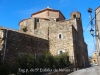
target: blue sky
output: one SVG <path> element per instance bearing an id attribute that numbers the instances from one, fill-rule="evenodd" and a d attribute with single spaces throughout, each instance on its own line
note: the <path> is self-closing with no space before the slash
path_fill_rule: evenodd
<path id="1" fill-rule="evenodd" d="M 93 10 L 93 13 L 92 14 L 94 18 L 94 12 L 97 7 L 100 6 L 100 0 L 0 0 L 0 26 L 2 26 L 13 29 L 17 29 L 18 31 L 19 27 L 18 25 L 19 21 L 21 21 L 23 19 L 31 17 L 31 14 L 41 10 L 47 7 L 48 6 L 54 9 L 59 10 L 61 11 L 66 18 L 67 19 L 71 18 L 70 17 L 70 13 L 74 11 L 78 11 L 81 12 L 82 17 L 83 31 L 86 28 L 89 23 L 90 19 L 89 18 L 89 12 L 88 14 L 87 10 L 90 6 Z M 95 49 L 94 48 L 94 46 L 93 37 L 91 36 L 89 31 L 91 27 L 90 24 L 87 29 L 84 32 L 85 42 L 86 42 L 88 46 L 88 51 L 90 57 Z"/>

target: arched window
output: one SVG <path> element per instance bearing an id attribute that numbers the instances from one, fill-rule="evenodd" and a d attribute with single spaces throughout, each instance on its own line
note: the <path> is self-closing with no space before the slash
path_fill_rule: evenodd
<path id="1" fill-rule="evenodd" d="M 59 33 L 58 36 L 59 39 L 62 39 L 63 38 L 62 33 Z"/>
<path id="2" fill-rule="evenodd" d="M 60 35 L 62 34 L 59 34 L 59 38 L 60 40 L 62 36 Z"/>
<path id="3" fill-rule="evenodd" d="M 34 29 L 37 29 L 38 25 L 37 27 L 37 22 L 39 22 L 39 18 L 35 18 L 34 21 Z"/>
<path id="4" fill-rule="evenodd" d="M 59 50 L 58 52 L 58 56 L 60 54 L 62 54 L 66 51 L 64 50 Z"/>

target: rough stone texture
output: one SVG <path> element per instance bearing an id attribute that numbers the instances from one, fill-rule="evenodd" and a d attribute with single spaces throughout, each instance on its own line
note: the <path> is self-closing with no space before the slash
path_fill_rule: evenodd
<path id="1" fill-rule="evenodd" d="M 96 50 L 98 53 L 97 52 L 98 58 L 98 62 L 99 68 L 100 70 L 100 6 L 95 10 L 96 22 L 96 36 L 97 34 L 96 39 Z M 100 71 L 99 74 L 100 75 Z"/>
<path id="2" fill-rule="evenodd" d="M 32 17 L 28 19 L 23 20 L 19 23 L 20 27 L 20 31 L 18 32 L 10 30 L 8 30 L 7 41 L 7 43 L 6 56 L 10 56 L 10 54 L 11 54 L 11 57 L 18 55 L 20 53 L 34 53 L 38 51 L 40 51 L 41 55 L 44 50 L 48 50 L 50 51 L 52 55 L 58 55 L 64 52 L 68 52 L 70 61 L 74 63 L 78 67 L 87 67 L 88 65 L 88 57 L 87 46 L 85 42 L 84 43 L 83 31 L 82 27 L 81 14 L 79 12 L 75 12 L 71 13 L 71 19 L 67 20 L 63 20 L 64 18 L 61 12 L 57 11 L 55 12 L 59 12 L 59 16 L 60 16 L 59 20 L 52 18 L 53 15 L 54 17 L 54 14 L 55 10 L 50 9 L 51 11 L 49 17 L 51 17 L 51 18 L 41 18 L 41 15 L 37 18 Z M 1 49 L 5 50 L 5 43 L 3 47 L 2 48 L 2 44 L 1 47 L 0 45 Z M 40 10 L 40 12 L 36 13 L 33 15 L 38 14 L 36 15 L 42 14 Z M 6 35 L 6 28 L 3 33 L 5 37 Z M 42 11 L 42 12 L 47 13 L 43 11 L 48 10 L 46 9 Z M 4 44 L 6 39 L 2 39 L 0 40 L 4 40 Z M 6 58 L 6 57 L 4 58 L 8 60 L 11 58 Z M 13 53 L 16 53 L 13 55 L 12 52 Z M 31 36 L 27 35 L 30 34 Z M 9 52 L 10 50 L 12 53 Z M 57 16 L 56 14 L 55 16 Z M 38 41 L 39 39 L 39 43 Z"/>
<path id="3" fill-rule="evenodd" d="M 3 46 L 2 55 L 1 53 L 2 57 L 5 61 L 6 62 L 11 63 L 9 64 L 13 63 L 15 58 L 21 55 L 26 54 L 34 54 L 32 55 L 38 54 L 39 55 L 44 53 L 44 51 L 48 51 L 49 49 L 49 42 L 47 40 L 40 38 L 38 38 L 34 36 L 19 32 L 11 30 L 3 29 L 0 30 L 4 32 L 3 34 L 4 34 L 3 40 L 5 40 L 3 44 Z"/>
<path id="4" fill-rule="evenodd" d="M 0 52 L 2 50 L 4 41 L 3 39 L 4 35 L 3 30 L 0 30 Z"/>
<path id="5" fill-rule="evenodd" d="M 73 36 L 74 42 L 73 40 L 74 46 L 74 53 L 76 60 L 77 61 L 75 61 L 77 66 L 80 67 L 84 66 L 82 67 L 84 67 L 88 66 L 89 62 L 88 64 L 88 56 L 87 45 L 84 41 L 83 32 L 82 26 L 81 15 L 79 12 L 72 12 L 71 15 L 71 19 L 75 19 L 73 25 Z M 75 16 L 74 17 L 74 15 L 75 15 Z"/>
<path id="6" fill-rule="evenodd" d="M 48 22 L 49 21 L 40 19 L 40 22 L 37 23 L 37 27 L 38 26 L 34 31 L 34 35 L 38 37 L 43 38 L 47 40 L 48 40 Z"/>
<path id="7" fill-rule="evenodd" d="M 97 52 L 94 52 L 92 56 L 91 61 L 92 65 L 98 64 L 98 57 Z"/>
<path id="8" fill-rule="evenodd" d="M 19 23 L 20 27 L 20 31 L 22 32 L 26 32 L 22 30 L 26 27 L 26 31 L 27 33 L 32 34 L 34 34 L 34 26 L 35 22 L 34 18 L 31 18 L 23 20 Z"/>
<path id="9" fill-rule="evenodd" d="M 68 25 L 68 22 L 49 22 L 49 36 L 50 48 L 50 52 L 54 55 L 58 55 L 58 51 L 63 50 L 66 52 L 69 52 L 69 57 L 70 55 L 74 55 L 73 52 L 73 45 L 72 32 L 72 27 L 69 23 Z M 61 38 L 59 38 L 59 34 L 61 34 Z"/>

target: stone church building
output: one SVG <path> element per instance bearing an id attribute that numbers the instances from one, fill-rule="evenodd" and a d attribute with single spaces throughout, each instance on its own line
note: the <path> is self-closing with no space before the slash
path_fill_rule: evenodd
<path id="1" fill-rule="evenodd" d="M 25 54 L 29 53 L 34 54 L 40 55 L 38 54 L 43 54 L 44 51 L 48 50 L 53 56 L 58 55 L 65 52 L 68 52 L 69 56 L 69 60 L 74 63 L 77 67 L 87 67 L 88 65 L 88 56 L 87 45 L 84 41 L 83 32 L 82 24 L 81 13 L 76 11 L 77 12 L 72 12 L 70 15 L 70 19 L 68 19 L 66 20 L 64 16 L 59 10 L 55 10 L 51 8 L 48 7 L 48 8 L 42 10 L 38 12 L 32 14 L 31 17 L 32 18 L 25 19 L 19 22 L 20 29 L 16 31 L 16 30 L 7 29 L 7 28 L 0 27 L 0 48 L 1 58 L 2 62 L 10 62 L 10 64 L 12 64 L 14 63 L 10 61 L 12 61 L 17 57 L 21 55 L 21 54 Z"/>

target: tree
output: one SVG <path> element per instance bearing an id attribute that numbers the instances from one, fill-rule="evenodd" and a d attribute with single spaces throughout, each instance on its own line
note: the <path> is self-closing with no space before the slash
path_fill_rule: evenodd
<path id="1" fill-rule="evenodd" d="M 26 75 L 31 74 L 30 71 L 30 69 L 35 67 L 35 60 L 33 55 L 29 54 L 25 55 L 23 55 L 17 58 L 17 68 L 24 69 L 25 69 L 25 72 L 23 71 L 24 72 L 20 72 L 18 71 L 21 75 L 22 75 L 27 73 L 28 74 Z M 26 72 L 27 69 L 29 71 Z"/>
<path id="2" fill-rule="evenodd" d="M 35 67 L 33 65 L 35 62 L 34 56 L 30 54 L 26 54 L 28 55 L 23 55 L 19 57 L 18 56 L 17 63 L 18 61 L 18 66 L 21 68 L 25 68 L 30 69 L 31 67 Z"/>

